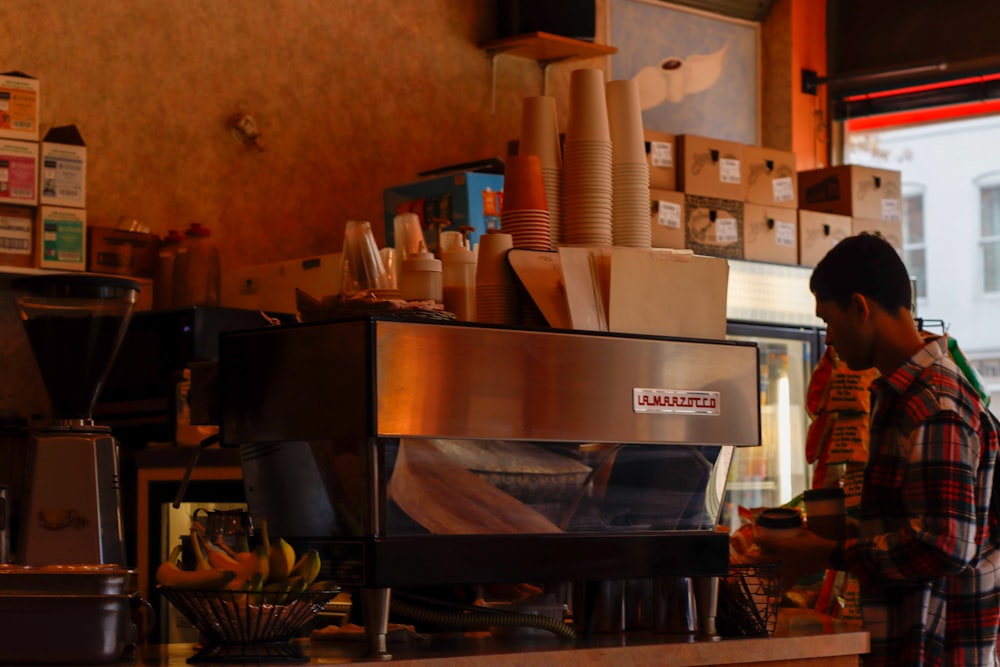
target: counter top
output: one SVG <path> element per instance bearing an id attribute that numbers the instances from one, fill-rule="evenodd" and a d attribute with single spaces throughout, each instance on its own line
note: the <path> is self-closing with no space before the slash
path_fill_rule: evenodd
<path id="1" fill-rule="evenodd" d="M 552 637 L 500 641 L 483 632 L 390 642 L 391 664 L 401 667 L 525 667 L 594 667 L 610 665 L 628 665 L 632 667 L 661 666 L 667 654 L 671 667 L 706 667 L 712 665 L 749 665 L 783 667 L 798 663 L 812 667 L 856 667 L 859 655 L 868 652 L 870 636 L 857 625 L 823 616 L 807 610 L 782 609 L 775 636 L 767 638 L 726 639 L 716 642 L 699 641 L 692 643 L 673 641 L 667 636 L 648 633 L 609 634 L 568 642 Z M 308 658 L 307 662 L 274 662 L 247 660 L 259 666 L 304 664 L 325 665 L 373 662 L 364 657 L 365 641 L 359 640 L 320 641 L 298 640 L 297 645 Z M 185 667 L 198 648 L 192 644 L 138 646 L 133 663 L 145 667 Z"/>

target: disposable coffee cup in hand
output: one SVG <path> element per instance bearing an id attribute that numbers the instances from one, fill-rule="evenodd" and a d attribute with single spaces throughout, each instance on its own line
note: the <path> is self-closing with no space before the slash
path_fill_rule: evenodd
<path id="1" fill-rule="evenodd" d="M 820 488 L 806 490 L 803 495 L 806 515 L 807 527 L 811 532 L 828 539 L 840 540 L 844 538 L 846 526 L 845 517 L 845 495 L 842 488 Z"/>
<path id="2" fill-rule="evenodd" d="M 779 507 L 765 509 L 760 512 L 755 521 L 755 533 L 757 537 L 768 539 L 778 539 L 794 537 L 800 532 L 803 522 L 801 513 L 794 508 Z"/>

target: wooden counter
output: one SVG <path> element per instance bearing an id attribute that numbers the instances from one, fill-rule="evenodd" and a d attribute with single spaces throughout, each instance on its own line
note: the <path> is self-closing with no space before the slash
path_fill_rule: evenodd
<path id="1" fill-rule="evenodd" d="M 857 667 L 859 655 L 868 652 L 869 636 L 860 627 L 803 610 L 782 609 L 774 637 L 687 643 L 671 642 L 667 636 L 642 633 L 622 635 L 597 635 L 591 639 L 566 642 L 554 637 L 499 641 L 483 633 L 407 640 L 388 644 L 394 659 L 388 664 L 405 667 L 604 667 L 608 665 L 692 667 L 706 667 L 714 665 L 772 667 L 799 665 L 810 667 Z M 287 662 L 274 664 L 290 665 L 297 664 L 322 665 L 362 663 L 371 662 L 363 657 L 364 641 L 302 641 L 300 645 L 309 661 L 304 663 Z M 189 644 L 140 646 L 132 663 L 144 667 L 184 667 L 197 648 Z M 261 667 L 272 663 L 263 661 L 255 664 Z"/>

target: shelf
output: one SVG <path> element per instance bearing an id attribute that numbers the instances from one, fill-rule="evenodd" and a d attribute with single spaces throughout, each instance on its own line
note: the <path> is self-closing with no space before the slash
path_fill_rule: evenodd
<path id="1" fill-rule="evenodd" d="M 0 266 L 0 282 L 5 276 L 8 281 L 19 276 L 44 275 L 63 273 L 71 273 L 85 275 L 95 275 L 128 279 L 143 284 L 152 284 L 153 280 L 152 278 L 119 274 L 115 274 L 97 273 L 71 270 L 53 269 L 44 269 L 27 267 L 9 266 Z"/>
<path id="2" fill-rule="evenodd" d="M 496 69 L 496 56 L 501 55 L 509 55 L 534 60 L 538 63 L 542 71 L 542 95 L 547 95 L 547 70 L 550 65 L 561 62 L 597 57 L 616 53 L 618 48 L 544 32 L 536 32 L 501 39 L 482 44 L 481 48 L 487 52 L 491 65 L 491 112 L 495 111 Z"/>
<path id="3" fill-rule="evenodd" d="M 543 32 L 536 32 L 502 39 L 483 44 L 482 48 L 490 55 L 505 54 L 534 60 L 544 65 L 569 60 L 582 59 L 614 54 L 618 48 Z"/>

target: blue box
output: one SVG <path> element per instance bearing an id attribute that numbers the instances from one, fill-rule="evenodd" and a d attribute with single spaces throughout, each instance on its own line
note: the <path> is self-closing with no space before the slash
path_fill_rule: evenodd
<path id="1" fill-rule="evenodd" d="M 478 243 L 479 236 L 488 230 L 500 228 L 500 214 L 502 206 L 503 175 L 477 172 L 461 172 L 385 189 L 384 197 L 386 246 L 394 246 L 393 236 L 394 232 L 393 219 L 398 213 L 413 212 L 419 216 L 429 251 L 437 251 L 438 230 L 431 227 L 434 220 L 447 220 L 448 224 L 442 227 L 441 231 L 460 231 L 459 227 L 468 226 L 474 229 L 467 234 L 472 244 Z"/>

